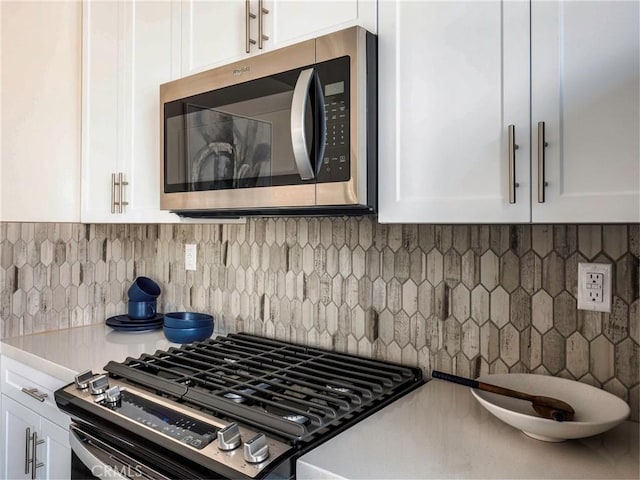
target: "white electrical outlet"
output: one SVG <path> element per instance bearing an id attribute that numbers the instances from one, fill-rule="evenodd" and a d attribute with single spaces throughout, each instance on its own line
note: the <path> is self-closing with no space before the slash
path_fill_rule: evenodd
<path id="1" fill-rule="evenodd" d="M 185 269 L 187 270 L 196 271 L 197 249 L 196 244 L 185 244 Z"/>
<path id="2" fill-rule="evenodd" d="M 607 312 L 611 312 L 612 292 L 612 264 L 578 263 L 578 309 Z"/>

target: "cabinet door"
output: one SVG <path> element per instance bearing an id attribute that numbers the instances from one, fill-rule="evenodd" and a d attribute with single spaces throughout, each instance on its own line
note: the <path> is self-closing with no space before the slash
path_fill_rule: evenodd
<path id="1" fill-rule="evenodd" d="M 124 149 L 124 140 L 120 122 L 124 79 L 119 76 L 121 65 L 121 52 L 125 47 L 121 41 L 123 25 L 119 13 L 118 2 L 96 1 L 86 1 L 83 5 L 83 100 L 82 221 L 86 223 L 100 223 L 122 221 L 111 213 L 115 193 L 111 181 L 112 175 L 120 171 L 118 159 Z"/>
<path id="2" fill-rule="evenodd" d="M 640 222 L 640 66 L 639 35 L 640 4 L 636 1 L 595 1 L 565 2 L 533 1 L 532 6 L 532 97 L 533 181 L 533 222 Z M 545 122 L 545 147 L 538 151 L 538 122 Z M 545 179 L 538 175 L 538 164 L 544 153 Z M 538 186 L 545 181 L 549 184 L 544 190 L 545 198 L 538 197 Z"/>
<path id="3" fill-rule="evenodd" d="M 38 431 L 40 418 L 37 414 L 6 396 L 2 394 L 2 404 L 1 408 L 2 414 L 2 459 L 0 463 L 2 470 L 2 478 L 9 479 L 24 479 L 31 478 L 31 464 L 24 465 L 31 457 L 31 448 L 30 437 L 33 433 Z"/>
<path id="4" fill-rule="evenodd" d="M 6 357 L 2 360 L 0 387 L 2 394 L 13 399 L 24 406 L 64 428 L 68 426 L 71 418 L 57 408 L 54 392 L 69 382 L 55 377 L 10 358 Z M 31 391 L 35 396 L 30 395 L 27 391 Z"/>
<path id="5" fill-rule="evenodd" d="M 276 0 L 274 5 L 273 18 L 274 25 L 273 32 L 273 41 L 276 46 L 301 41 L 358 24 L 374 34 L 377 30 L 377 2 L 373 0 L 344 0 L 338 1 L 332 0 L 307 2 L 296 0 Z"/>
<path id="6" fill-rule="evenodd" d="M 128 204 L 124 208 L 122 221 L 136 223 L 154 223 L 179 222 L 179 216 L 160 210 L 160 131 L 161 127 L 159 89 L 160 84 L 168 82 L 175 78 L 178 70 L 170 53 L 172 49 L 172 3 L 165 1 L 137 1 L 133 2 L 117 2 L 123 10 L 122 17 L 124 25 L 121 40 L 126 47 L 123 51 L 120 73 L 123 93 L 122 115 L 119 120 L 124 147 L 121 152 L 121 164 L 120 171 L 124 172 L 128 185 L 124 187 L 124 198 Z"/>
<path id="7" fill-rule="evenodd" d="M 71 472 L 71 449 L 69 443 L 69 432 L 44 418 L 41 419 L 40 438 L 45 442 L 39 447 L 38 454 L 38 461 L 43 463 L 43 467 L 38 470 L 38 478 L 50 480 L 56 480 L 69 479 Z"/>
<path id="8" fill-rule="evenodd" d="M 530 218 L 529 71 L 529 3 L 522 1 L 495 1 L 485 2 L 463 1 L 429 2 L 384 1 L 379 3 L 378 47 L 379 51 L 379 153 L 379 221 L 384 222 L 479 223 L 528 222 Z M 510 167 L 508 125 L 514 125 L 516 144 L 520 147 L 515 152 L 515 203 L 509 203 Z"/>
<path id="9" fill-rule="evenodd" d="M 264 44 L 262 50 L 258 49 L 257 39 L 258 31 L 258 0 L 251 0 L 249 5 L 251 12 L 257 18 L 247 20 L 246 9 L 248 3 L 244 0 L 182 0 L 182 76 L 186 76 L 212 67 L 217 64 L 227 63 L 246 56 L 247 39 L 246 34 L 248 25 L 251 39 L 255 40 L 257 44 L 250 44 L 250 55 L 270 48 L 272 40 L 267 40 Z M 262 19 L 265 35 L 270 36 L 272 19 L 271 2 L 265 0 L 264 8 L 271 10 L 269 14 L 263 15 Z"/>
<path id="10" fill-rule="evenodd" d="M 85 76 L 83 84 L 84 112 L 83 139 L 83 198 L 82 221 L 89 223 L 144 223 L 179 222 L 178 216 L 159 210 L 160 125 L 159 85 L 173 79 L 178 73 L 177 60 L 172 53 L 172 23 L 173 3 L 164 1 L 152 2 L 121 2 L 87 1 L 84 10 L 84 65 Z M 121 188 L 113 185 L 111 176 L 121 174 L 128 184 Z M 128 203 L 121 208 L 112 204 L 120 198 Z"/>
<path id="11" fill-rule="evenodd" d="M 14 222 L 78 222 L 80 218 L 80 161 L 81 7 L 79 2 L 0 2 L 0 26 L 1 36 L 0 61 L 2 100 L 0 115 L 1 144 L 0 157 L 2 176 L 0 184 L 0 220 Z"/>

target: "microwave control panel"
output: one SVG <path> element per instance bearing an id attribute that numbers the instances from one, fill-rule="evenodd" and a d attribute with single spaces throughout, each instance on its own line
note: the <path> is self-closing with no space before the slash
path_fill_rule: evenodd
<path id="1" fill-rule="evenodd" d="M 325 179 L 325 174 L 328 178 L 325 181 L 345 181 L 349 179 L 349 129 L 348 112 L 345 100 L 333 97 L 332 101 L 325 103 L 326 135 L 326 140 L 323 158 L 323 163 L 319 180 L 321 181 Z"/>
<path id="2" fill-rule="evenodd" d="M 317 67 L 321 80 L 325 106 L 326 140 L 318 174 L 318 183 L 346 181 L 350 179 L 350 144 L 349 57 L 343 57 L 317 65 Z"/>

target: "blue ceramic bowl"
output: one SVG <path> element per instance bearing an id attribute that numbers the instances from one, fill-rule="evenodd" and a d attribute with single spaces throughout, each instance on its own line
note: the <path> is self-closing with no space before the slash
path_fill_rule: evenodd
<path id="1" fill-rule="evenodd" d="M 157 283 L 150 278 L 141 276 L 136 278 L 128 290 L 128 294 L 129 300 L 141 302 L 148 301 L 155 301 L 161 292 L 161 290 Z"/>
<path id="2" fill-rule="evenodd" d="M 210 337 L 213 332 L 213 324 L 208 326 L 196 328 L 173 328 L 165 326 L 163 328 L 164 335 L 170 342 L 182 344 L 195 342 L 204 340 Z"/>
<path id="3" fill-rule="evenodd" d="M 213 326 L 214 322 L 213 316 L 207 314 L 191 312 L 172 312 L 170 313 L 166 313 L 164 317 L 164 326 L 172 328 L 195 328 Z"/>

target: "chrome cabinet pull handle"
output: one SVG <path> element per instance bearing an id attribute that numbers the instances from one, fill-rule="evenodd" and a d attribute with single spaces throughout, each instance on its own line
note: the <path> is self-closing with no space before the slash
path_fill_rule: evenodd
<path id="1" fill-rule="evenodd" d="M 119 196 L 118 213 L 122 214 L 124 211 L 124 207 L 128 205 L 128 202 L 124 200 L 124 187 L 129 184 L 124 178 L 124 174 L 121 172 L 119 172 L 118 177 L 119 179 L 118 183 L 119 187 Z"/>
<path id="2" fill-rule="evenodd" d="M 44 402 L 48 395 L 47 393 L 38 393 L 38 392 L 37 388 L 33 388 L 29 389 L 25 387 L 24 387 L 20 390 L 24 393 L 41 402 Z"/>
<path id="3" fill-rule="evenodd" d="M 294 158 L 301 179 L 308 180 L 314 178 L 314 173 L 309 154 L 307 150 L 307 143 L 305 127 L 305 122 L 307 103 L 309 96 L 309 89 L 314 73 L 314 69 L 310 68 L 300 72 L 298 79 L 296 83 L 292 100 L 291 113 L 291 133 Z"/>
<path id="4" fill-rule="evenodd" d="M 250 20 L 256 18 L 256 16 L 250 12 L 250 0 L 245 0 L 245 27 L 246 49 L 245 47 L 246 53 L 250 53 L 250 45 L 256 43 L 255 40 L 251 39 L 250 30 Z"/>
<path id="5" fill-rule="evenodd" d="M 259 0 L 258 5 L 258 48 L 262 50 L 264 41 L 269 40 L 268 36 L 264 34 L 264 27 L 263 23 L 264 19 L 264 15 L 268 14 L 269 10 L 263 7 L 264 0 Z"/>
<path id="6" fill-rule="evenodd" d="M 520 148 L 515 142 L 515 125 L 508 125 L 508 137 L 509 149 L 508 158 L 509 192 L 509 204 L 516 204 L 516 188 L 520 186 L 516 181 L 516 150 Z"/>
<path id="7" fill-rule="evenodd" d="M 31 461 L 32 463 L 31 476 L 32 480 L 36 480 L 36 469 L 44 466 L 44 463 L 37 461 L 37 446 L 44 443 L 44 439 L 38 439 L 38 435 L 35 431 L 32 436 L 32 457 Z"/>
<path id="8" fill-rule="evenodd" d="M 30 458 L 29 452 L 30 454 L 29 449 L 31 437 L 31 430 L 28 426 L 25 430 L 25 475 L 30 473 L 29 472 Z"/>
<path id="9" fill-rule="evenodd" d="M 116 173 L 112 174 L 113 182 L 113 186 L 115 193 L 113 194 L 114 200 L 112 208 L 112 213 L 121 213 L 121 195 L 122 193 L 120 181 L 121 179 L 121 174 L 116 175 Z"/>
<path id="10" fill-rule="evenodd" d="M 545 188 L 548 184 L 545 179 L 545 148 L 549 145 L 545 140 L 545 122 L 538 122 L 538 203 L 545 203 Z"/>
<path id="11" fill-rule="evenodd" d="M 246 0 L 245 3 L 245 49 L 246 53 L 250 53 L 250 20 L 249 16 L 250 12 L 250 0 Z"/>
<path id="12" fill-rule="evenodd" d="M 116 177 L 115 173 L 111 173 L 111 213 L 115 215 L 116 209 L 116 197 L 115 199 L 116 191 Z"/>

